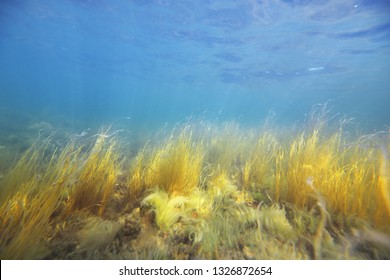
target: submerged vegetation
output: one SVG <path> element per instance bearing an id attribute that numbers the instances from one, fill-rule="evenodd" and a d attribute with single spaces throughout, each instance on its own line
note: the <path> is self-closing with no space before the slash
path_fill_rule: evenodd
<path id="1" fill-rule="evenodd" d="M 390 259 L 390 167 L 389 160 L 390 138 L 389 132 L 353 137 L 346 133 L 343 120 L 333 129 L 323 112 L 316 112 L 304 127 L 292 129 L 279 129 L 269 123 L 257 129 L 244 129 L 235 124 L 211 125 L 201 122 L 176 128 L 167 136 L 150 139 L 134 154 L 127 153 L 128 139 L 106 132 L 91 136 L 69 137 L 67 145 L 56 145 L 48 138 L 39 140 L 15 162 L 3 145 L 0 150 L 0 259 L 258 259 Z"/>

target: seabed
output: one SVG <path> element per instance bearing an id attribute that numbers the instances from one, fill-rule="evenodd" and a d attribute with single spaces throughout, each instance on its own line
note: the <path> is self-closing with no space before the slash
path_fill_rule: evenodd
<path id="1" fill-rule="evenodd" d="M 193 121 L 146 136 L 123 133 L 113 128 L 92 132 L 76 133 L 55 132 L 51 125 L 39 126 L 40 136 L 20 154 L 6 145 L 0 146 L 0 259 L 264 259 L 390 259 L 390 167 L 389 163 L 390 137 L 388 131 L 367 135 L 353 136 L 345 131 L 345 122 L 341 120 L 331 125 L 322 114 L 314 114 L 304 125 L 293 128 L 281 128 L 269 122 L 257 128 L 243 128 L 234 123 L 212 124 L 202 121 Z"/>

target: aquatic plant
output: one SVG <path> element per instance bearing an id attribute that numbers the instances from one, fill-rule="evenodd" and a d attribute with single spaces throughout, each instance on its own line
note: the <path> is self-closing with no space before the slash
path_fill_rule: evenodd
<path id="1" fill-rule="evenodd" d="M 25 153 L 16 165 L 10 172 L 5 180 L 5 187 L 9 191 L 6 193 L 2 193 L 2 202 L 0 208 L 0 252 L 1 258 L 10 259 L 25 259 L 42 257 L 45 252 L 44 240 L 49 226 L 53 221 L 51 219 L 55 212 L 59 209 L 67 183 L 75 170 L 70 163 L 74 161 L 73 147 L 71 144 L 66 147 L 60 152 L 56 152 L 49 156 L 45 155 L 46 144 L 40 146 L 38 145 L 33 147 Z"/>
<path id="2" fill-rule="evenodd" d="M 22 156 L 18 161 L 14 167 L 10 170 L 4 178 L 1 188 L 2 194 L 0 197 L 0 203 L 9 198 L 10 194 L 16 191 L 20 188 L 21 184 L 33 178 L 39 174 L 39 166 L 43 166 L 40 162 L 43 158 L 43 151 L 45 150 L 45 146 L 37 147 L 37 144 L 28 149 Z"/>
<path id="3" fill-rule="evenodd" d="M 50 217 L 56 209 L 61 190 L 58 186 L 42 191 L 38 194 L 31 197 L 21 194 L 28 189 L 33 182 L 29 182 L 23 186 L 21 191 L 14 196 L 10 202 L 2 206 L 0 211 L 2 212 L 0 219 L 2 223 L 0 235 L 0 254 L 2 259 L 28 259 L 32 258 L 43 257 L 46 252 L 44 245 L 44 238 L 50 222 Z"/>
<path id="4" fill-rule="evenodd" d="M 77 174 L 77 181 L 71 186 L 67 203 L 67 212 L 70 213 L 77 210 L 88 210 L 101 216 L 104 212 L 113 190 L 119 171 L 119 156 L 116 151 L 116 143 L 114 139 L 108 139 L 104 133 L 98 136 L 92 148 L 87 152 L 85 157 Z"/>
<path id="5" fill-rule="evenodd" d="M 377 195 L 377 209 L 375 215 L 376 222 L 377 224 L 389 226 L 390 216 L 390 174 L 389 153 L 388 151 L 390 147 L 390 135 L 388 135 L 387 144 L 382 146 L 379 157 L 380 159 L 378 175 L 378 184 L 376 193 Z"/>
<path id="6" fill-rule="evenodd" d="M 185 215 L 185 211 L 184 209 L 185 205 L 189 200 L 185 197 L 181 196 L 177 196 L 172 198 L 169 197 L 169 194 L 164 191 L 156 191 L 145 198 L 142 203 L 150 206 L 154 209 L 155 215 L 156 224 L 161 230 L 166 231 L 174 224 L 179 221 L 179 219 Z"/>
<path id="7" fill-rule="evenodd" d="M 288 220 L 287 220 L 285 211 L 277 205 L 271 205 L 273 206 L 261 208 L 259 212 L 259 221 L 261 226 L 268 234 L 281 241 L 286 242 L 293 239 L 296 234 L 292 226 Z"/>
<path id="8" fill-rule="evenodd" d="M 287 169 L 285 172 L 285 186 L 283 195 L 283 199 L 301 208 L 306 207 L 310 208 L 314 202 L 311 195 L 313 190 L 305 183 L 309 177 L 317 181 L 322 180 L 329 180 L 331 176 L 335 176 L 338 162 L 337 154 L 333 149 L 338 148 L 334 146 L 337 141 L 337 137 L 331 137 L 321 142 L 319 141 L 320 131 L 316 129 L 309 134 L 303 133 L 294 140 L 287 149 L 286 154 L 288 154 L 287 163 Z M 323 187 L 333 187 L 327 184 Z M 322 188 L 321 192 L 325 190 Z"/>
<path id="9" fill-rule="evenodd" d="M 207 189 L 198 189 L 189 194 L 184 196 L 170 195 L 165 191 L 157 190 L 146 197 L 143 201 L 143 205 L 150 207 L 153 211 L 155 215 L 155 222 L 159 229 L 169 235 L 173 235 L 175 240 L 179 235 L 184 240 L 189 240 L 190 243 L 197 248 L 195 253 L 202 257 L 213 258 L 219 258 L 224 253 L 220 250 L 236 250 L 238 245 L 238 241 L 241 237 L 242 232 L 256 222 L 257 217 L 254 210 L 250 207 L 251 198 L 249 194 L 240 191 L 227 180 L 221 179 L 211 181 L 207 186 Z"/>
<path id="10" fill-rule="evenodd" d="M 201 176 L 204 152 L 202 143 L 194 143 L 192 140 L 192 131 L 188 128 L 184 128 L 178 135 L 172 134 L 161 146 L 157 146 L 152 152 L 147 152 L 145 148 L 138 155 L 132 168 L 130 177 L 128 182 L 131 192 L 137 193 L 142 187 L 149 188 L 157 186 L 171 194 L 183 195 L 188 194 L 198 187 Z"/>
<path id="11" fill-rule="evenodd" d="M 251 131 L 243 131 L 237 123 L 228 122 L 228 123 L 220 125 L 216 124 L 212 125 L 210 124 L 202 129 L 201 134 L 204 140 L 205 150 L 205 165 L 207 173 L 206 174 L 208 180 L 213 180 L 213 177 L 218 177 L 222 173 L 227 176 L 228 179 L 236 181 L 239 180 L 239 165 L 243 158 L 247 157 L 248 147 L 253 139 Z"/>
<path id="12" fill-rule="evenodd" d="M 278 150 L 278 142 L 273 134 L 269 131 L 265 131 L 258 139 L 255 144 L 253 148 L 250 149 L 250 155 L 245 161 L 242 167 L 242 184 L 244 188 L 249 189 L 256 189 L 268 187 L 274 183 L 272 180 L 274 170 L 275 160 L 275 154 Z"/>
<path id="13" fill-rule="evenodd" d="M 302 134 L 283 152 L 288 155 L 285 172 L 279 175 L 282 181 L 280 189 L 280 201 L 287 201 L 300 208 L 310 209 L 316 202 L 315 195 L 307 180 L 314 182 L 316 189 L 326 201 L 328 211 L 334 215 L 353 216 L 369 221 L 373 221 L 376 225 L 388 225 L 390 216 L 386 216 L 385 205 L 379 203 L 378 196 L 382 197 L 378 180 L 381 182 L 379 172 L 377 147 L 360 148 L 363 138 L 355 145 L 343 149 L 342 133 L 338 132 L 330 136 L 326 136 L 321 130 L 316 129 L 309 134 Z M 381 213 L 381 218 L 378 218 L 378 213 Z"/>
<path id="14" fill-rule="evenodd" d="M 384 139 L 385 132 L 346 140 L 343 126 L 332 129 L 322 114 L 313 116 L 306 126 L 287 131 L 276 127 L 263 126 L 257 130 L 245 130 L 233 124 L 219 125 L 193 124 L 176 128 L 168 135 L 149 141 L 135 154 L 133 148 L 106 133 L 94 135 L 92 144 L 86 144 L 86 139 L 75 138 L 66 145 L 56 147 L 49 141 L 33 145 L 1 179 L 0 214 L 0 257 L 5 258 L 32 258 L 64 256 L 75 258 L 85 256 L 94 258 L 119 256 L 133 258 L 276 259 L 307 259 L 386 258 L 390 256 L 390 201 L 388 151 L 390 147 L 390 138 Z M 64 238 L 71 238 L 67 252 L 59 252 Z M 137 230 L 126 229 L 125 221 L 129 216 Z M 130 160 L 126 162 L 124 151 L 131 151 Z M 150 246 L 150 240 L 159 245 Z"/>
<path id="15" fill-rule="evenodd" d="M 138 152 L 136 157 L 131 164 L 127 182 L 127 184 L 129 187 L 129 202 L 136 202 L 139 200 L 146 188 L 145 176 L 146 176 L 146 164 L 147 157 L 146 153 L 145 148 Z"/>

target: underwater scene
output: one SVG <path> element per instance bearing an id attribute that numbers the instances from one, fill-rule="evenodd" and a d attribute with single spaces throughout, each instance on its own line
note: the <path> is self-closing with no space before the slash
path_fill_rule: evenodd
<path id="1" fill-rule="evenodd" d="M 0 5 L 0 259 L 7 259 L 186 260 L 377 260 L 390 259 L 390 3 L 386 0 L 126 0 L 1 0 Z"/>

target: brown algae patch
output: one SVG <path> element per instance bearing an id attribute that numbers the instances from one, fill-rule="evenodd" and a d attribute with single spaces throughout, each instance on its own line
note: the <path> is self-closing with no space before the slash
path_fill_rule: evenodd
<path id="1" fill-rule="evenodd" d="M 126 139 L 106 132 L 95 135 L 90 141 L 82 141 L 78 138 L 70 138 L 66 144 L 55 145 L 49 140 L 40 140 L 32 146 L 11 165 L 6 146 L 0 149 L 1 188 L 0 203 L 0 255 L 2 259 L 384 259 L 390 258 L 389 159 L 390 138 L 388 134 L 364 136 L 346 140 L 342 126 L 332 131 L 321 116 L 315 116 L 310 124 L 292 131 L 266 125 L 262 128 L 249 130 L 230 123 L 223 125 L 212 125 L 202 122 L 178 127 L 158 139 L 147 141 L 134 153 Z"/>

